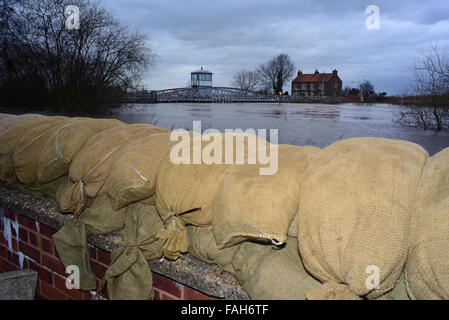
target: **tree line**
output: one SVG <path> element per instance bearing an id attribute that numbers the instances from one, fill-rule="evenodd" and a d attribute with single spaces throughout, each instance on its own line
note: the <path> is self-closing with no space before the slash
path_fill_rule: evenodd
<path id="1" fill-rule="evenodd" d="M 413 82 L 410 93 L 404 95 L 396 102 L 400 105 L 400 109 L 396 113 L 396 120 L 406 125 L 425 129 L 449 131 L 449 53 L 446 48 L 442 48 L 434 43 L 427 52 L 419 56 L 410 67 L 411 74 L 413 75 Z"/>
<path id="2" fill-rule="evenodd" d="M 286 54 L 282 53 L 268 61 L 259 65 L 254 71 L 249 71 L 245 70 L 237 72 L 234 76 L 231 86 L 248 91 L 257 91 L 265 93 L 273 93 L 277 95 L 281 92 L 283 92 L 283 86 L 293 77 L 295 70 L 295 66 L 290 56 Z"/>
<path id="3" fill-rule="evenodd" d="M 128 89 L 136 85 L 145 71 L 154 62 L 154 57 L 145 35 L 131 31 L 108 11 L 96 1 L 86 0 L 3 0 L 0 9 L 0 23 L 2 31 L 0 35 L 0 103 L 10 106 L 20 106 L 39 109 L 50 108 L 55 111 L 78 112 L 91 112 L 103 110 L 110 102 L 119 100 Z M 78 6 L 80 14 L 79 28 L 68 28 L 66 23 L 69 18 L 66 8 L 70 5 Z"/>

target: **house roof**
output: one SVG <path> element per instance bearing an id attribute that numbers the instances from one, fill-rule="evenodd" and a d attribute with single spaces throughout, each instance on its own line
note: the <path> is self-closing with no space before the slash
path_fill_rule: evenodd
<path id="1" fill-rule="evenodd" d="M 293 82 L 298 83 L 310 83 L 319 82 L 319 83 L 328 81 L 333 77 L 333 73 L 319 73 L 317 74 L 299 74 L 293 81 Z"/>
<path id="2" fill-rule="evenodd" d="M 203 70 L 202 66 L 200 70 L 197 70 L 190 73 L 193 74 L 195 73 L 196 75 L 197 73 L 204 74 L 213 74 L 213 73 L 209 71 L 204 69 Z"/>

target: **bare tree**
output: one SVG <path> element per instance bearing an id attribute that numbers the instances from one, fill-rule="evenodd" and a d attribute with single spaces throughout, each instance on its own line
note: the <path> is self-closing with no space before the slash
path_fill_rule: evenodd
<path id="1" fill-rule="evenodd" d="M 232 83 L 232 86 L 246 91 L 254 91 L 258 88 L 260 81 L 260 79 L 258 73 L 254 71 L 239 71 L 234 75 Z"/>
<path id="2" fill-rule="evenodd" d="M 412 89 L 415 95 L 403 98 L 402 107 L 396 116 L 400 122 L 405 124 L 426 129 L 445 130 L 449 130 L 449 55 L 446 49 L 441 49 L 436 45 L 432 45 L 429 51 L 417 58 L 410 68 L 414 79 Z"/>
<path id="3" fill-rule="evenodd" d="M 291 58 L 286 54 L 283 53 L 260 65 L 257 71 L 261 79 L 262 84 L 266 86 L 270 86 L 273 90 L 276 95 L 283 91 L 284 84 L 290 80 L 294 74 L 295 68 L 294 64 Z"/>
<path id="4" fill-rule="evenodd" d="M 373 93 L 374 93 L 374 87 L 369 80 L 366 80 L 362 82 L 360 86 L 360 89 L 363 96 L 365 98 L 369 96 Z"/>
<path id="5" fill-rule="evenodd" d="M 128 88 L 136 84 L 143 73 L 153 63 L 153 55 L 144 35 L 132 32 L 95 1 L 87 0 L 29 0 L 17 1 L 11 8 L 6 33 L 10 37 L 9 58 L 13 60 L 14 72 L 11 76 L 18 80 L 36 79 L 39 84 L 32 84 L 33 89 L 42 93 L 48 104 L 56 108 L 62 107 L 68 110 L 91 109 L 98 106 L 98 103 L 124 93 Z M 68 5 L 78 6 L 81 14 L 79 29 L 67 29 L 66 24 L 67 16 L 65 10 Z"/>

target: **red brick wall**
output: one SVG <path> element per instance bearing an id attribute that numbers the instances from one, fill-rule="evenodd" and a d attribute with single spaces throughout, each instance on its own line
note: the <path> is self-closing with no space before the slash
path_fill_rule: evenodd
<path id="1" fill-rule="evenodd" d="M 0 273 L 22 269 L 31 269 L 38 272 L 38 280 L 35 299 L 42 300 L 79 300 L 92 299 L 92 295 L 89 291 L 73 290 L 67 289 L 65 283 L 66 279 L 65 268 L 58 255 L 51 237 L 57 230 L 6 208 L 3 211 L 3 217 L 0 222 Z M 197 300 L 216 299 L 194 289 L 176 282 L 166 277 L 153 273 L 155 300 Z M 97 278 L 97 286 L 110 263 L 110 253 L 102 249 L 90 246 L 91 266 L 93 272 Z M 5 222 L 11 224 L 11 237 L 5 235 Z M 102 297 L 108 298 L 106 289 L 104 291 Z"/>

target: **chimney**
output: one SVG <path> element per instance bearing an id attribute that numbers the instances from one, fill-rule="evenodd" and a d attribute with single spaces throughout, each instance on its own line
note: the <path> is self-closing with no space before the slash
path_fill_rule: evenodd
<path id="1" fill-rule="evenodd" d="M 298 76 L 302 75 L 302 70 L 299 70 L 297 74 Z"/>
<path id="2" fill-rule="evenodd" d="M 337 75 L 338 71 L 335 69 L 332 71 L 333 75 Z"/>
<path id="3" fill-rule="evenodd" d="M 319 74 L 319 72 L 317 68 L 314 73 L 315 74 Z"/>

